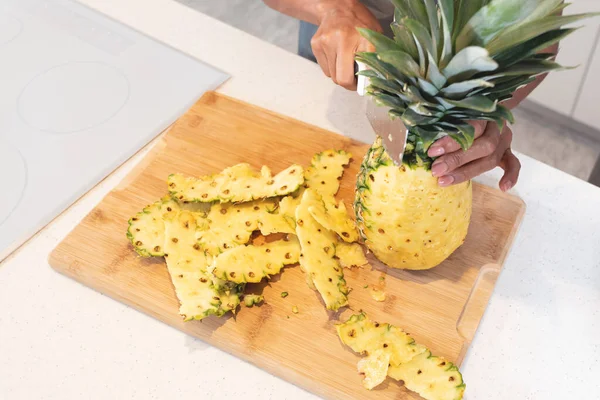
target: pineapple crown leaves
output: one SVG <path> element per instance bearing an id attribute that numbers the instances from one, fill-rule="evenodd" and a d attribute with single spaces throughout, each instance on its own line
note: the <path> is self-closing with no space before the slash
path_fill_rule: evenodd
<path id="1" fill-rule="evenodd" d="M 390 107 L 390 118 L 400 118 L 409 130 L 407 151 L 408 165 L 429 165 L 432 160 L 425 154 L 433 142 L 444 136 L 451 136 L 466 150 L 473 144 L 474 128 L 466 122 L 472 120 L 495 121 L 501 129 L 505 122 L 514 122 L 513 115 L 501 102 L 510 99 L 515 91 L 533 81 L 538 75 L 567 68 L 552 61 L 554 54 L 538 52 L 562 40 L 576 29 L 562 27 L 598 14 L 591 13 L 562 16 L 561 12 L 567 5 L 561 0 L 436 0 L 392 0 L 395 7 L 394 22 L 390 25 L 394 34 L 393 39 L 368 29 L 356 28 L 375 48 L 375 52 L 358 52 L 354 58 L 370 68 L 357 73 L 366 76 L 370 82 L 367 92 L 378 105 Z"/>

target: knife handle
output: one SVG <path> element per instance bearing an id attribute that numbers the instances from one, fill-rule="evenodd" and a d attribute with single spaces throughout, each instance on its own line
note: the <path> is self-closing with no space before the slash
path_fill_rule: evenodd
<path id="1" fill-rule="evenodd" d="M 360 96 L 364 96 L 366 89 L 369 83 L 367 78 L 365 76 L 359 75 L 358 74 L 357 85 L 357 92 Z M 355 62 L 354 66 L 355 74 L 360 71 L 367 69 L 366 65 L 360 62 Z"/>

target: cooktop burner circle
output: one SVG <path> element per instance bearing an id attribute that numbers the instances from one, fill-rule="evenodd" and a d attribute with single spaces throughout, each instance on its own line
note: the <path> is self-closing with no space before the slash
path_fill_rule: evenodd
<path id="1" fill-rule="evenodd" d="M 25 87 L 18 100 L 18 110 L 21 117 L 27 124 L 41 131 L 61 134 L 79 132 L 102 124 L 113 118 L 124 106 L 128 101 L 130 90 L 129 83 L 126 76 L 119 69 L 106 64 L 94 62 L 70 62 L 52 68 L 38 75 Z"/>
<path id="2" fill-rule="evenodd" d="M 0 182 L 2 182 L 2 195 L 0 195 L 0 226 L 4 223 L 16 208 L 20 202 L 27 183 L 27 170 L 25 161 L 18 149 L 0 138 Z"/>
<path id="3" fill-rule="evenodd" d="M 10 16 L 6 15 L 0 15 L 0 46 L 8 43 L 14 40 L 22 31 L 23 26 L 20 20 Z"/>

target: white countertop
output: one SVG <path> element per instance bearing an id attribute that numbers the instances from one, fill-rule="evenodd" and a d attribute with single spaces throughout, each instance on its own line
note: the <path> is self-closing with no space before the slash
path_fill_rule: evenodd
<path id="1" fill-rule="evenodd" d="M 47 256 L 65 235 L 108 193 L 141 158 L 140 153 L 0 265 L 0 399 L 210 399 L 243 398 L 310 399 L 314 396 L 257 368 L 125 306 L 55 272 L 47 263 Z M 600 398 L 600 195 L 600 189 L 520 154 L 523 167 L 519 184 L 513 191 L 527 202 L 526 215 L 477 335 L 461 369 L 467 384 L 466 399 L 543 399 Z M 356 95 L 332 84 L 316 65 L 170 0 L 82 0 L 83 3 L 233 75 L 220 92 L 366 142 L 372 140 Z M 502 171 L 498 169 L 476 180 L 495 186 Z"/>

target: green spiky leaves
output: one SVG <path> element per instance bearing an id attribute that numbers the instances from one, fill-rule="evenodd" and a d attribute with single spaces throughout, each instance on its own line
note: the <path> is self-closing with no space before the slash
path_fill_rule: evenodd
<path id="1" fill-rule="evenodd" d="M 427 0 L 393 0 L 395 7 L 395 19 L 391 26 L 395 37 L 391 38 L 367 29 L 357 28 L 361 35 L 374 45 L 375 52 L 358 52 L 355 59 L 370 67 L 358 73 L 370 79 L 367 93 L 381 106 L 390 107 L 390 118 L 400 118 L 410 131 L 404 160 L 409 166 L 416 165 L 428 167 L 432 161 L 425 153 L 435 140 L 450 135 L 466 150 L 473 144 L 474 130 L 468 122 L 474 120 L 494 121 L 500 128 L 507 122 L 513 122 L 512 112 L 501 103 L 511 98 L 516 90 L 532 82 L 537 76 L 566 68 L 552 61 L 554 54 L 540 52 L 572 33 L 575 29 L 562 27 L 596 14 L 561 15 L 560 11 L 567 6 L 560 0 Z"/>

